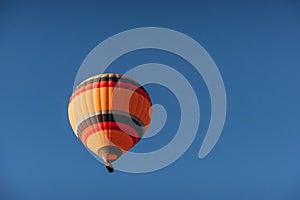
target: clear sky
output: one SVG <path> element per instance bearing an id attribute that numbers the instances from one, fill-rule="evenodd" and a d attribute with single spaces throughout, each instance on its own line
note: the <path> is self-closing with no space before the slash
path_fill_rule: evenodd
<path id="1" fill-rule="evenodd" d="M 0 1 L 0 82 L 3 90 L 1 94 L 0 187 L 0 200 L 121 199 L 185 199 L 230 200 L 236 199 L 251 200 L 300 200 L 300 172 L 300 92 L 300 3 L 296 1 L 249 1 L 244 3 L 231 1 L 168 2 L 164 3 L 157 1 L 124 3 L 115 1 L 103 3 L 94 1 L 81 3 L 73 2 L 7 1 Z M 192 145 L 182 157 L 170 166 L 158 171 L 146 174 L 130 174 L 119 172 L 108 174 L 103 166 L 90 155 L 74 135 L 68 122 L 67 107 L 76 73 L 83 60 L 96 45 L 110 36 L 125 30 L 144 26 L 155 26 L 169 28 L 185 33 L 199 42 L 209 53 L 217 65 L 223 78 L 227 93 L 228 109 L 225 126 L 219 141 L 209 156 L 202 160 L 198 159 L 198 152 L 208 126 L 210 117 L 210 102 L 207 89 L 201 77 L 194 76 L 194 72 L 185 61 L 172 54 L 151 50 L 133 52 L 115 61 L 109 69 L 122 74 L 132 66 L 152 62 L 168 64 L 184 74 L 193 84 L 201 103 L 201 118 L 200 127 L 196 138 Z M 144 152 L 157 149 L 168 143 L 175 135 L 180 117 L 177 100 L 167 89 L 156 85 L 145 86 L 154 102 L 164 104 L 168 113 L 167 123 L 160 133 L 139 143 L 133 151 Z"/>

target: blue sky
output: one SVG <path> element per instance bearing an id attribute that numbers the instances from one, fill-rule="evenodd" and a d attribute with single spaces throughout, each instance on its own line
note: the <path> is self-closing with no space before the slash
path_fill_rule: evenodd
<path id="1" fill-rule="evenodd" d="M 197 3 L 187 2 L 137 2 L 125 3 L 114 1 L 110 3 L 93 1 L 84 3 L 76 2 L 0 1 L 0 66 L 2 91 L 1 98 L 0 183 L 0 198 L 4 200 L 67 199 L 156 199 L 160 198 L 175 199 L 189 198 L 211 200 L 254 199 L 271 200 L 298 200 L 300 196 L 299 188 L 300 184 L 300 122 L 300 83 L 299 78 L 300 68 L 300 4 L 296 1 L 261 1 L 235 2 L 201 1 Z M 87 152 L 72 132 L 68 121 L 67 106 L 77 71 L 84 58 L 99 43 L 109 37 L 124 30 L 146 26 L 153 26 L 169 28 L 185 33 L 199 42 L 209 53 L 216 63 L 223 78 L 227 93 L 228 109 L 226 121 L 221 138 L 211 153 L 204 160 L 199 160 L 197 155 L 210 119 L 210 102 L 207 89 L 201 77 L 195 76 L 189 64 L 172 54 L 160 51 L 148 50 L 132 52 L 115 61 L 109 69 L 122 73 L 136 65 L 151 62 L 156 62 L 170 65 L 188 77 L 193 85 L 201 104 L 201 119 L 200 126 L 196 139 L 186 153 L 178 160 L 167 168 L 147 174 L 127 174 L 120 171 L 109 175 L 102 165 Z M 154 102 L 164 104 L 168 113 L 168 119 L 166 125 L 158 135 L 140 142 L 134 150 L 138 152 L 145 152 L 162 147 L 170 141 L 176 132 L 180 115 L 176 98 L 165 88 L 154 85 L 145 86 Z"/>

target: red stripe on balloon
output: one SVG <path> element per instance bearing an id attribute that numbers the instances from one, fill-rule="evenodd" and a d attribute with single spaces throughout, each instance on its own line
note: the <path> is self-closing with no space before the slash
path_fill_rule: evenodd
<path id="1" fill-rule="evenodd" d="M 69 104 L 70 104 L 73 99 L 80 94 L 89 90 L 97 88 L 108 87 L 115 87 L 119 88 L 128 89 L 138 93 L 142 95 L 151 103 L 150 97 L 148 95 L 142 88 L 138 87 L 135 85 L 129 83 L 118 81 L 119 82 L 113 81 L 100 81 L 102 82 L 98 82 L 92 83 L 80 88 L 74 92 L 70 99 Z"/>
<path id="2" fill-rule="evenodd" d="M 133 146 L 134 145 L 138 142 L 139 139 L 138 134 L 135 129 L 127 125 L 120 122 L 101 122 L 94 124 L 86 128 L 85 132 L 84 130 L 80 137 L 81 141 L 86 145 L 86 142 L 89 136 L 96 132 L 100 131 L 109 130 L 117 130 L 123 132 L 132 138 L 133 142 Z"/>

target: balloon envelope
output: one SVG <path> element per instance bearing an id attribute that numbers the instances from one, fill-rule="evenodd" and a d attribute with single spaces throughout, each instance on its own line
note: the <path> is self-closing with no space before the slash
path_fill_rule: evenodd
<path id="1" fill-rule="evenodd" d="M 131 78 L 117 74 L 108 73 L 110 74 L 100 74 L 92 77 L 84 81 L 76 88 L 71 97 L 69 102 L 68 109 L 69 120 L 75 134 L 90 151 L 102 158 L 105 162 L 109 164 L 116 160 L 138 143 L 143 136 L 149 125 L 151 120 L 152 104 L 150 97 L 144 88 Z"/>

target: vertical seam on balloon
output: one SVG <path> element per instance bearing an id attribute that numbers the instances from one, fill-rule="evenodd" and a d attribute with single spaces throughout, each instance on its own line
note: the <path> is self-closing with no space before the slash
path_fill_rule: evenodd
<path id="1" fill-rule="evenodd" d="M 101 77 L 102 79 L 101 73 L 100 75 L 96 77 L 93 81 L 93 86 L 94 96 L 93 100 L 97 98 L 98 98 L 99 102 L 99 110 L 101 113 L 102 107 L 100 99 L 101 98 L 100 87 L 99 90 L 99 96 L 96 96 L 96 91 L 95 84 L 96 86 L 95 81 L 96 83 L 101 82 Z M 99 144 L 101 144 L 101 140 L 104 140 L 105 139 L 103 133 L 102 135 L 100 132 L 99 137 L 97 137 Z M 103 120 L 102 115 L 99 115 L 100 120 Z M 97 111 L 96 106 L 94 103 L 94 107 L 95 111 Z M 97 123 L 98 128 L 101 129 L 101 126 Z"/>
<path id="2" fill-rule="evenodd" d="M 107 108 L 108 110 L 112 109 L 111 110 L 113 109 L 111 104 L 112 98 L 110 95 L 111 95 L 109 89 L 110 91 L 110 87 L 106 87 L 106 94 L 107 92 L 106 97 L 108 99 L 106 99 L 108 103 Z M 109 124 L 108 131 L 108 136 L 107 136 L 110 143 L 110 144 L 112 143 L 111 140 L 111 132 L 110 128 L 111 128 Z M 113 74 L 108 74 L 108 78 L 109 80 L 112 75 L 113 77 Z M 109 121 L 111 121 L 111 115 L 109 115 Z"/>
<path id="3" fill-rule="evenodd" d="M 78 116 L 83 116 L 83 113 L 80 100 L 82 99 L 79 97 L 82 97 L 78 95 L 77 100 L 77 105 L 75 105 L 75 100 L 74 102 L 74 106 L 75 106 L 77 111 L 76 112 L 78 118 L 80 118 Z M 78 119 L 76 119 L 76 123 L 77 121 Z"/>
<path id="4" fill-rule="evenodd" d="M 89 91 L 85 91 L 85 93 L 83 93 L 83 95 L 82 100 L 85 102 L 81 102 L 86 106 L 87 113 L 89 117 L 90 116 L 90 112 L 88 107 L 87 104 L 87 99 L 86 98 L 88 93 L 87 92 Z M 89 124 L 89 126 L 93 124 L 93 122 L 91 122 L 88 120 L 86 120 L 87 124 L 88 126 Z M 87 85 L 87 84 L 86 82 L 84 85 L 85 89 Z"/>

